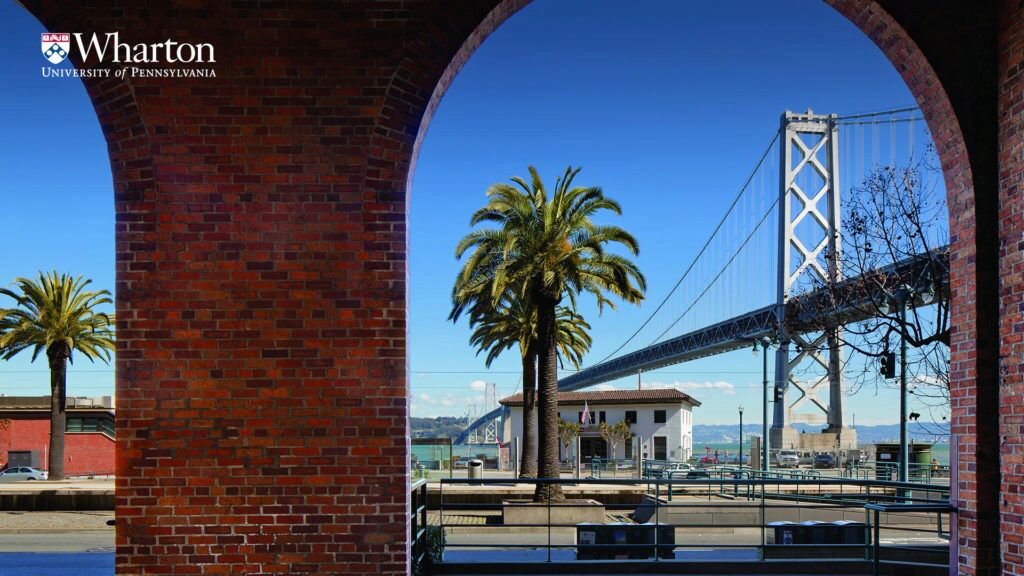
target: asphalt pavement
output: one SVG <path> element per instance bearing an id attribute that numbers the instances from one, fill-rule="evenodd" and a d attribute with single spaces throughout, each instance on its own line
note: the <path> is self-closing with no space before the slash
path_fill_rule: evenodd
<path id="1" fill-rule="evenodd" d="M 0 512 L 0 576 L 112 576 L 114 572 L 114 528 L 106 525 L 106 520 L 113 518 L 113 512 Z"/>

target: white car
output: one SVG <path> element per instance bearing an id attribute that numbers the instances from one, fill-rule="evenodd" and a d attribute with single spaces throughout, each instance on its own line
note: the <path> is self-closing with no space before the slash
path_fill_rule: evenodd
<path id="1" fill-rule="evenodd" d="M 792 450 L 782 450 L 777 453 L 776 458 L 777 466 L 781 468 L 790 467 L 796 468 L 799 467 L 799 456 L 797 452 Z"/>
<path id="2" fill-rule="evenodd" d="M 687 479 L 708 478 L 709 474 L 706 470 L 693 466 L 687 463 L 673 463 L 663 468 L 661 474 L 664 479 Z"/>
<path id="3" fill-rule="evenodd" d="M 29 467 L 12 467 L 0 472 L 0 482 L 43 480 L 47 479 L 47 472 Z"/>
<path id="4" fill-rule="evenodd" d="M 692 465 L 685 463 L 671 463 L 662 468 L 661 473 L 662 478 L 666 478 L 667 479 L 671 477 L 678 478 L 685 478 L 689 472 L 695 469 Z"/>

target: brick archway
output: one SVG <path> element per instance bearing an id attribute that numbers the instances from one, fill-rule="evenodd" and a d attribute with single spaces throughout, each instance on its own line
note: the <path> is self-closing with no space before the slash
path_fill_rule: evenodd
<path id="1" fill-rule="evenodd" d="M 287 0 L 256 9 L 239 2 L 212 6 L 97 0 L 80 5 L 24 0 L 50 31 L 119 31 L 133 42 L 214 42 L 218 78 L 186 82 L 154 78 L 85 82 L 101 122 L 113 164 L 117 213 L 118 413 L 117 573 L 309 573 L 398 574 L 407 570 L 407 458 L 406 279 L 408 184 L 420 140 L 447 85 L 483 39 L 526 2 L 396 2 L 319 4 Z M 954 426 L 960 433 L 960 573 L 995 574 L 999 545 L 998 360 L 1000 264 L 1005 310 L 1022 290 L 1010 280 L 1020 248 L 1010 245 L 1000 261 L 997 174 L 1003 174 L 1004 235 L 1020 234 L 1019 161 L 1022 28 L 1017 4 L 1004 0 L 1000 31 L 995 29 L 994 8 L 934 6 L 927 13 L 890 1 L 836 0 L 830 3 L 874 41 L 903 75 L 926 115 L 944 165 L 954 242 Z M 997 164 L 996 94 L 1001 94 L 1003 164 Z M 1002 507 L 1006 527 L 1022 512 L 1019 497 Z M 1021 433 L 1006 425 L 1004 437 L 1019 451 Z M 1020 388 L 1019 372 L 1002 392 L 1004 402 Z M 976 85 L 964 80 L 981 68 L 993 70 Z M 1021 321 L 1004 315 L 1004 333 L 1017 331 Z M 950 45 L 949 21 L 967 31 Z M 1010 342 L 1003 353 L 1021 355 L 1021 344 Z M 953 51 L 972 48 L 966 64 Z M 1009 560 L 1008 569 L 1022 565 L 1019 554 Z M 1002 33 L 998 59 L 995 34 Z"/>
<path id="2" fill-rule="evenodd" d="M 998 227 L 994 193 L 995 184 L 986 170 L 995 169 L 992 145 L 976 117 L 966 119 L 976 131 L 970 148 L 961 129 L 961 120 L 939 75 L 910 34 L 882 4 L 901 9 L 897 3 L 868 0 L 825 0 L 831 7 L 860 29 L 885 55 L 902 76 L 928 123 L 942 165 L 947 194 L 951 240 L 951 284 L 953 291 L 951 307 L 951 431 L 960 439 L 957 460 L 959 554 L 954 554 L 961 574 L 995 574 L 999 572 L 1000 524 L 999 519 L 999 394 L 996 386 L 998 366 L 999 315 L 996 290 L 999 284 L 995 232 Z M 434 111 L 456 75 L 491 32 L 527 4 L 530 0 L 502 0 L 493 8 L 452 57 L 435 86 L 419 126 L 410 163 L 410 175 Z M 986 17 L 995 17 L 991 6 L 982 9 Z M 979 199 L 976 188 L 988 192 Z M 977 166 L 983 173 L 977 176 L 973 172 Z M 920 13 L 913 9 L 910 18 Z"/>

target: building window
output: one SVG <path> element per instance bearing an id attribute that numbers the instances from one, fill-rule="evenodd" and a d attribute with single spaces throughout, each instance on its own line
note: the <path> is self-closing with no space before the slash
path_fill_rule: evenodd
<path id="1" fill-rule="evenodd" d="M 663 436 L 656 436 L 653 438 L 654 444 L 654 460 L 667 460 L 667 437 Z"/>
<path id="2" fill-rule="evenodd" d="M 113 420 L 109 418 L 81 417 L 72 416 L 67 418 L 66 432 L 101 432 L 111 437 L 114 437 L 114 424 Z"/>
<path id="3" fill-rule="evenodd" d="M 625 411 L 625 422 L 628 424 L 637 424 L 637 415 L 636 411 Z"/>
<path id="4" fill-rule="evenodd" d="M 634 439 L 630 438 L 624 442 L 624 447 L 625 451 L 624 454 L 624 458 L 628 460 L 633 458 L 633 447 Z"/>
<path id="5" fill-rule="evenodd" d="M 666 410 L 654 410 L 654 423 L 658 424 L 666 422 Z"/>
<path id="6" fill-rule="evenodd" d="M 606 412 L 604 411 L 600 411 L 599 414 L 599 422 L 602 423 L 606 423 Z"/>

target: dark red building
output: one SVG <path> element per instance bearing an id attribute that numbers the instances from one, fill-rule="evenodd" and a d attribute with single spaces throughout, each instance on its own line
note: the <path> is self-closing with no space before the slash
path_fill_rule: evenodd
<path id="1" fill-rule="evenodd" d="M 65 450 L 65 473 L 70 476 L 98 474 L 113 474 L 115 468 L 114 413 L 112 397 L 94 398 L 68 398 L 67 410 L 67 427 Z M 24 465 L 32 465 L 45 470 L 48 466 L 48 451 L 50 427 L 50 396 L 33 397 L 0 397 L 0 467 L 6 466 L 12 454 L 16 458 L 26 455 L 34 460 L 31 464 L 17 462 Z"/>

